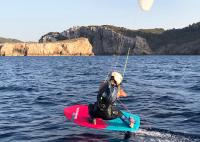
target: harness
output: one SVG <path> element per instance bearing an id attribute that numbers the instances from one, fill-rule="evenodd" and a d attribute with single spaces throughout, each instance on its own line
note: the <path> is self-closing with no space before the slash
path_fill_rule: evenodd
<path id="1" fill-rule="evenodd" d="M 117 95 L 119 88 L 115 87 L 113 87 L 108 83 L 106 83 L 99 91 L 97 98 L 97 100 L 98 106 L 101 111 L 109 111 L 112 105 L 114 105 L 115 102 L 117 98 Z"/>

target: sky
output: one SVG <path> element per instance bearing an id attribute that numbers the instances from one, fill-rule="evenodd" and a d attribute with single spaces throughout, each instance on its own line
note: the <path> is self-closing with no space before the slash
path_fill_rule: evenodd
<path id="1" fill-rule="evenodd" d="M 0 37 L 13 38 L 18 39 L 24 41 L 38 41 L 41 36 L 49 32 L 61 32 L 71 27 L 76 26 L 99 25 L 103 25 L 107 24 L 133 29 L 163 28 L 165 29 L 182 28 L 193 23 L 200 22 L 200 0 L 155 0 L 151 10 L 149 12 L 145 12 L 140 9 L 138 2 L 138 0 L 0 0 Z"/>

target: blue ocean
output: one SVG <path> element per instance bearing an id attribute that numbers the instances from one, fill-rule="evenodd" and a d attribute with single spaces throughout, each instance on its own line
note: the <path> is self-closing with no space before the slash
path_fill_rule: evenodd
<path id="1" fill-rule="evenodd" d="M 115 70 L 123 72 L 124 66 L 126 60 L 126 56 L 93 56 L 89 57 L 0 57 L 0 142 L 65 142 L 69 141 L 82 142 L 94 141 L 107 142 L 114 142 L 123 141 L 124 133 L 120 132 L 98 130 L 79 127 L 71 122 L 67 121 L 63 113 L 63 109 L 68 106 L 78 104 L 86 104 L 95 102 L 98 89 L 100 84 L 106 77 L 110 71 Z M 118 104 L 122 110 L 128 110 L 141 117 L 141 126 L 139 131 L 128 140 L 131 142 L 196 142 L 200 141 L 200 56 L 129 56 L 122 86 L 128 96 L 119 100 L 125 105 Z"/>

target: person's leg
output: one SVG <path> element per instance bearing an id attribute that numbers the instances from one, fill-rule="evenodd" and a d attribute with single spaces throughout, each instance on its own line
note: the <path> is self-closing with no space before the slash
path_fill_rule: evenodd
<path id="1" fill-rule="evenodd" d="M 96 121 L 95 117 L 96 111 L 96 105 L 95 107 L 96 104 L 97 103 L 93 104 L 89 104 L 88 107 L 89 116 L 90 116 L 88 121 L 93 124 L 96 125 Z"/>
<path id="2" fill-rule="evenodd" d="M 94 105 L 96 104 L 89 104 L 88 107 L 88 112 L 90 117 L 93 117 L 94 113 Z"/>
<path id="3" fill-rule="evenodd" d="M 89 110 L 88 110 L 90 117 L 89 121 L 92 123 L 96 125 L 96 118 L 102 118 L 103 119 L 107 118 L 107 116 L 106 111 L 100 110 L 100 108 L 98 106 L 97 102 L 93 104 L 89 104 L 88 107 Z"/>
<path id="4" fill-rule="evenodd" d="M 113 105 L 114 106 L 109 106 L 106 111 L 105 111 L 103 116 L 102 118 L 106 120 L 110 120 L 114 119 L 119 118 L 126 124 L 131 128 L 135 127 L 134 126 L 134 119 L 130 117 L 129 118 L 124 115 L 122 111 L 120 111 L 117 107 Z"/>
<path id="5" fill-rule="evenodd" d="M 117 119 L 115 118 L 120 118 L 122 115 L 121 111 L 116 107 L 114 106 L 109 106 L 105 112 L 105 116 L 104 114 L 105 118 L 104 119 L 108 120 Z"/>

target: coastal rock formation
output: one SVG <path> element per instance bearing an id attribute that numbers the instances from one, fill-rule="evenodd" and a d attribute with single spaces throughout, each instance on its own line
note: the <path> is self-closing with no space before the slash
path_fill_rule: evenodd
<path id="1" fill-rule="evenodd" d="M 190 25 L 187 27 L 181 29 L 177 29 L 165 30 L 161 28 L 151 29 L 146 29 L 132 30 L 121 27 L 111 26 L 113 25 L 94 26 L 90 26 L 74 27 L 66 30 L 60 33 L 56 32 L 52 32 L 45 35 L 40 38 L 39 42 L 49 42 L 58 41 L 66 39 L 71 39 L 79 37 L 84 37 L 88 38 L 93 47 L 93 53 L 96 55 L 107 55 L 118 54 L 123 55 L 127 54 L 127 51 L 130 47 L 130 55 L 142 55 L 146 54 L 165 55 L 200 55 L 200 22 Z"/>
<path id="2" fill-rule="evenodd" d="M 157 54 L 160 55 L 164 55 L 162 54 L 167 55 L 165 54 L 170 55 L 200 55 L 200 40 L 196 40 L 192 42 L 183 43 L 178 45 L 174 44 L 168 44 L 159 48 L 157 51 Z"/>
<path id="3" fill-rule="evenodd" d="M 114 54 L 119 55 L 126 55 L 128 51 L 129 47 L 130 49 L 130 53 L 131 55 L 135 54 L 137 55 L 146 54 L 150 54 L 152 53 L 147 42 L 143 37 L 137 36 L 133 38 L 126 36 L 122 33 L 114 31 L 113 29 L 106 26 L 81 26 L 83 27 L 79 27 L 71 28 L 67 30 L 62 32 L 63 33 L 53 32 L 49 33 L 41 37 L 42 38 L 38 41 L 42 43 L 58 41 L 65 39 L 73 39 L 79 37 L 83 37 L 88 38 L 93 47 L 93 53 L 96 55 L 112 55 Z"/>
<path id="4" fill-rule="evenodd" d="M 41 43 L 5 43 L 0 45 L 0 55 L 3 56 L 65 56 L 84 55 L 86 56 L 93 55 L 92 48 L 91 44 L 89 43 L 88 39 L 84 38 L 77 38 L 79 39 L 68 40 L 59 42 Z"/>

